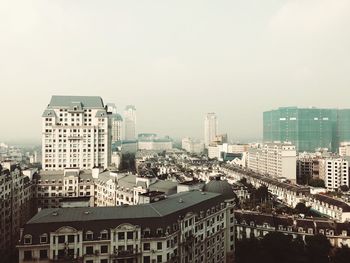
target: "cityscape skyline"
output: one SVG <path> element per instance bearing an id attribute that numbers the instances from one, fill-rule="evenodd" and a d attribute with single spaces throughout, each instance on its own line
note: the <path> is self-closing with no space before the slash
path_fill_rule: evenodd
<path id="1" fill-rule="evenodd" d="M 5 141 L 24 140 L 40 141 L 40 114 L 51 95 L 61 95 L 102 96 L 106 102 L 116 103 L 118 109 L 122 109 L 130 103 L 138 108 L 138 128 L 140 132 L 154 132 L 175 137 L 203 137 L 203 116 L 208 112 L 215 112 L 220 118 L 220 128 L 228 133 L 229 138 L 242 141 L 262 138 L 262 119 L 261 112 L 282 106 L 294 106 L 305 107 L 311 105 L 323 108 L 347 108 L 350 59 L 348 50 L 350 36 L 348 32 L 350 1 L 310 0 L 306 1 L 272 0 L 262 2 L 254 0 L 239 4 L 235 1 L 224 1 L 221 5 L 200 1 L 182 2 L 156 1 L 153 5 L 141 4 L 137 9 L 133 4 L 107 0 L 102 4 L 95 1 L 75 2 L 63 1 L 59 3 L 38 1 L 18 3 L 13 1 L 4 4 L 0 11 L 0 19 L 3 39 L 0 43 L 1 67 L 0 80 L 3 100 L 0 104 L 0 115 L 2 123 L 11 124 L 0 131 L 0 138 Z M 23 105 L 30 105 L 23 114 Z M 10 122 L 13 118 L 22 122 Z M 19 132 L 25 126 L 25 132 Z"/>

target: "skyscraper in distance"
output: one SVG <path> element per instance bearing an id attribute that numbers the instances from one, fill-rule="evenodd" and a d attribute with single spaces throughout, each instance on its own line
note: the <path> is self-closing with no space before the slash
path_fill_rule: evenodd
<path id="1" fill-rule="evenodd" d="M 124 112 L 124 139 L 128 141 L 129 140 L 136 140 L 136 110 L 135 106 L 131 105 L 127 105 Z"/>
<path id="2" fill-rule="evenodd" d="M 208 147 L 215 139 L 218 133 L 218 124 L 217 115 L 214 113 L 207 113 L 205 117 L 204 129 L 205 141 L 205 146 Z"/>

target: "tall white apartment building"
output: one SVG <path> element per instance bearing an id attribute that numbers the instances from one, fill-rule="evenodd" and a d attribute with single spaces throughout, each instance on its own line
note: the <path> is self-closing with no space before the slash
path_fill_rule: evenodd
<path id="1" fill-rule="evenodd" d="M 273 177 L 283 177 L 294 182 L 296 181 L 296 151 L 295 146 L 290 143 L 268 143 L 255 148 L 250 148 L 248 154 L 248 168 L 258 173 L 263 174 L 269 175 Z"/>
<path id="2" fill-rule="evenodd" d="M 122 140 L 123 119 L 122 117 L 117 111 L 116 105 L 112 103 L 108 103 L 107 106 L 107 111 L 111 120 L 111 137 L 112 143 L 114 142 L 118 142 Z"/>
<path id="3" fill-rule="evenodd" d="M 124 113 L 124 136 L 125 140 L 136 140 L 136 108 L 132 105 L 128 105 L 125 110 Z"/>
<path id="4" fill-rule="evenodd" d="M 322 165 L 319 166 L 321 167 L 320 174 L 320 178 L 322 178 L 325 182 L 325 187 L 329 190 L 336 190 L 340 187 L 344 185 L 348 186 L 349 188 L 349 157 L 341 158 L 335 158 L 330 157 L 321 160 Z"/>
<path id="5" fill-rule="evenodd" d="M 43 170 L 61 170 L 65 168 L 70 168 L 91 169 L 96 166 L 97 167 L 107 168 L 110 163 L 111 154 L 110 151 L 111 147 L 110 122 L 102 98 L 93 96 L 52 96 L 51 100 L 44 112 L 42 116 L 42 162 Z"/>
<path id="6" fill-rule="evenodd" d="M 207 113 L 205 117 L 205 131 L 204 129 L 205 137 L 205 146 L 207 147 L 215 140 L 218 133 L 218 124 L 217 115 L 214 113 Z"/>

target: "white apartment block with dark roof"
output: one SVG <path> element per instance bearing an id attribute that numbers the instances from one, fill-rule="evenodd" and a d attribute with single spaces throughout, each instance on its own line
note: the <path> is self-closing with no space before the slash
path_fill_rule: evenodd
<path id="1" fill-rule="evenodd" d="M 44 112 L 42 116 L 42 164 L 43 170 L 61 170 L 65 168 L 71 168 L 90 169 L 94 167 L 100 167 L 107 168 L 110 163 L 111 156 L 110 143 L 111 145 L 110 119 L 101 97 L 74 96 L 52 96 L 51 100 Z"/>

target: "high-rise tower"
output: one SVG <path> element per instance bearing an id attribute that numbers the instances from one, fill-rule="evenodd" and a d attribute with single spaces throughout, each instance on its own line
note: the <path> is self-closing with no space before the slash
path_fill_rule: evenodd
<path id="1" fill-rule="evenodd" d="M 205 117 L 205 131 L 204 129 L 205 137 L 205 146 L 208 147 L 210 143 L 212 143 L 215 139 L 218 133 L 218 122 L 217 117 L 215 113 L 207 113 Z"/>
<path id="2" fill-rule="evenodd" d="M 136 140 L 136 110 L 135 106 L 131 105 L 127 105 L 124 112 L 124 136 L 125 140 Z"/>
<path id="3" fill-rule="evenodd" d="M 61 170 L 65 168 L 71 168 L 90 169 L 96 166 L 97 167 L 107 168 L 110 163 L 111 154 L 110 153 L 110 122 L 103 101 L 101 97 L 73 96 L 52 96 L 51 100 L 44 112 L 42 116 L 42 166 L 44 170 Z"/>

